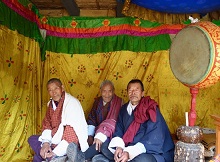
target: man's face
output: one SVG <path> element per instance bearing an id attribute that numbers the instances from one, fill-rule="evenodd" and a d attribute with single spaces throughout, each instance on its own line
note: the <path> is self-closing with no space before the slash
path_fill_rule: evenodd
<path id="1" fill-rule="evenodd" d="M 138 105 L 141 99 L 144 94 L 144 92 L 143 92 L 140 84 L 138 83 L 130 83 L 128 86 L 128 90 L 127 88 L 128 94 L 129 100 L 130 100 L 132 105 Z"/>
<path id="2" fill-rule="evenodd" d="M 54 101 L 59 101 L 62 95 L 62 93 L 64 90 L 63 86 L 59 85 L 59 83 L 58 82 L 54 82 L 49 84 L 48 83 L 47 89 L 50 96 Z"/>
<path id="3" fill-rule="evenodd" d="M 102 99 L 103 97 L 104 102 L 110 102 L 113 96 L 114 92 L 114 90 L 111 84 L 106 84 L 101 88 L 100 92 L 101 92 Z"/>

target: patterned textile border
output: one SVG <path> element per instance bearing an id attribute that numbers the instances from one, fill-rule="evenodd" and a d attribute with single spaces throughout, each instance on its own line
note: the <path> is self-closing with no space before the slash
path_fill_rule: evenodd
<path id="1" fill-rule="evenodd" d="M 146 20 L 142 20 L 135 18 L 128 17 L 120 18 L 101 17 L 99 18 L 77 17 L 62 17 L 58 18 L 50 17 L 43 16 L 39 14 L 35 6 L 30 2 L 22 0 L 21 1 L 13 0 L 2 0 L 3 3 L 14 11 L 21 16 L 32 22 L 37 23 L 40 29 L 47 29 L 47 35 L 71 38 L 93 37 L 108 36 L 123 34 L 137 36 L 152 36 L 162 34 L 175 34 L 186 25 L 180 24 L 172 25 L 162 24 L 155 22 L 151 22 Z M 5 14 L 7 13 L 3 13 L 2 18 Z M 1 6 L 2 9 L 2 3 Z"/>
<path id="2" fill-rule="evenodd" d="M 47 35 L 62 37 L 71 38 L 80 38 L 97 37 L 104 36 L 121 35 L 123 34 L 135 36 L 152 36 L 162 34 L 175 34 L 179 32 L 182 28 L 186 26 L 186 24 L 174 24 L 170 25 L 166 24 L 162 24 L 155 22 L 151 22 L 147 20 L 142 20 L 135 18 L 130 17 L 118 18 L 102 17 L 98 18 L 80 17 L 71 17 L 73 16 L 56 18 L 52 17 L 47 17 L 39 14 L 37 8 L 30 1 L 26 0 L 2 0 L 3 3 L 20 15 L 30 21 L 37 23 L 40 29 L 47 29 Z M 212 22 L 218 25 L 220 21 L 216 20 Z M 7 13 L 3 13 L 4 16 Z M 188 21 L 185 22 L 188 23 Z"/>
<path id="3" fill-rule="evenodd" d="M 33 17 L 37 16 L 27 8 L 26 8 L 21 4 L 16 1 L 11 1 L 7 0 L 3 2 L 3 1 L 0 0 L 0 24 L 5 26 L 10 29 L 15 31 L 15 29 L 18 33 L 23 35 L 27 37 L 35 39 L 37 42 L 41 43 L 43 40 L 38 26 L 35 21 L 35 18 Z"/>
<path id="4" fill-rule="evenodd" d="M 103 17 L 96 18 L 82 17 L 72 17 L 70 16 L 57 18 L 40 15 L 36 7 L 29 0 L 0 0 L 0 8 L 3 8 L 0 12 L 0 23 L 8 27 L 13 30 L 17 30 L 21 34 L 37 40 L 40 43 L 42 60 L 46 59 L 45 55 L 46 51 L 50 51 L 58 53 L 66 53 L 71 55 L 76 54 L 92 54 L 125 50 L 137 52 L 151 52 L 163 50 L 167 50 L 170 48 L 171 42 L 169 34 L 176 34 L 188 24 L 162 24 L 130 17 L 119 18 Z M 45 35 L 44 41 L 40 34 L 43 31 Z"/>

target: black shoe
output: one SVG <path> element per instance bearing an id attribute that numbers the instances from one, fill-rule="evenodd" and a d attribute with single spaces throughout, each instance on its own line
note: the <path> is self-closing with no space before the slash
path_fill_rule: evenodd
<path id="1" fill-rule="evenodd" d="M 67 156 L 57 156 L 53 157 L 50 161 L 51 162 L 66 162 L 67 158 Z"/>
<path id="2" fill-rule="evenodd" d="M 84 162 L 85 160 L 85 156 L 83 152 L 79 150 L 78 145 L 74 143 L 70 143 L 67 148 L 67 152 L 68 162 Z"/>

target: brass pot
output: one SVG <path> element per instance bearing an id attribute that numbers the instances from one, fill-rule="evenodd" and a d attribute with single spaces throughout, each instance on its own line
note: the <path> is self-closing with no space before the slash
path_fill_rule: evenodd
<path id="1" fill-rule="evenodd" d="M 177 128 L 177 138 L 181 141 L 187 143 L 194 143 L 192 144 L 200 143 L 200 141 L 201 141 L 203 137 L 203 133 L 201 128 L 198 126 L 181 126 Z"/>

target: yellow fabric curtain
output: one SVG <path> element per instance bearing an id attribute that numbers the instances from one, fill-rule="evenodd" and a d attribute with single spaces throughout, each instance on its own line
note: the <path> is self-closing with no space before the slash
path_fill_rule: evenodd
<path id="1" fill-rule="evenodd" d="M 122 97 L 125 102 L 128 101 L 126 89 L 127 83 L 134 78 L 138 78 L 143 81 L 145 88 L 145 94 L 150 96 L 157 101 L 171 132 L 175 133 L 177 127 L 185 124 L 185 117 L 183 113 L 190 110 L 191 95 L 188 88 L 181 84 L 172 74 L 169 63 L 169 51 L 160 51 L 150 53 L 123 51 L 109 53 L 87 54 L 75 54 L 72 58 L 69 54 L 61 53 L 46 52 L 46 61 L 41 62 L 38 43 L 31 39 L 18 34 L 16 31 L 12 31 L 0 25 L 0 53 L 1 58 L 0 75 L 0 87 L 1 91 L 0 95 L 1 103 L 0 124 L 1 122 L 0 161 L 5 162 L 12 161 L 17 162 L 32 161 L 33 153 L 27 142 L 28 137 L 34 134 L 39 134 L 41 131 L 41 123 L 46 111 L 46 105 L 49 98 L 46 87 L 47 81 L 53 77 L 57 77 L 61 79 L 65 87 L 66 91 L 79 99 L 87 116 L 91 108 L 95 97 L 99 96 L 99 85 L 105 79 L 109 79 L 115 84 L 116 94 Z M 196 125 L 203 127 L 208 127 L 214 129 L 213 121 L 210 116 L 212 114 L 219 114 L 218 106 L 220 102 L 220 93 L 219 95 L 220 82 L 213 86 L 199 91 L 196 101 L 197 118 Z"/>
<path id="2" fill-rule="evenodd" d="M 58 77 L 63 81 L 67 92 L 69 92 L 80 100 L 85 112 L 86 116 L 90 110 L 95 97 L 99 96 L 99 84 L 105 79 L 111 80 L 115 85 L 117 95 L 121 96 L 126 103 L 128 100 L 126 90 L 127 83 L 133 78 L 137 78 L 143 81 L 145 88 L 145 95 L 149 95 L 158 102 L 162 113 L 170 129 L 171 133 L 175 133 L 178 126 L 185 124 L 185 112 L 190 110 L 191 104 L 191 98 L 190 89 L 178 81 L 174 76 L 170 68 L 169 59 L 169 51 L 161 51 L 150 53 L 136 53 L 128 51 L 118 51 L 118 52 L 81 55 L 75 55 L 71 58 L 69 55 L 47 52 L 47 56 L 44 68 L 43 94 L 45 99 L 47 94 L 46 89 L 46 83 L 49 78 Z M 218 113 L 219 95 L 218 91 L 220 84 L 219 83 L 209 88 L 199 90 L 196 100 L 197 119 L 196 124 L 202 127 L 206 127 L 214 129 L 213 121 L 210 117 L 210 114 L 214 114 Z M 45 100 L 45 105 L 48 100 Z"/>
<path id="3" fill-rule="evenodd" d="M 12 162 L 32 161 L 32 155 L 29 146 L 26 139 L 36 131 L 37 127 L 40 123 L 41 117 L 39 117 L 41 110 L 41 71 L 41 64 L 40 53 L 38 43 L 31 39 L 23 36 L 14 31 L 7 29 L 6 27 L 0 26 L 0 58 L 1 62 L 0 71 L 0 103 L 1 101 L 0 108 L 0 121 L 1 125 L 0 134 L 1 139 L 0 142 L 0 161 L 5 162 L 14 161 Z"/>

